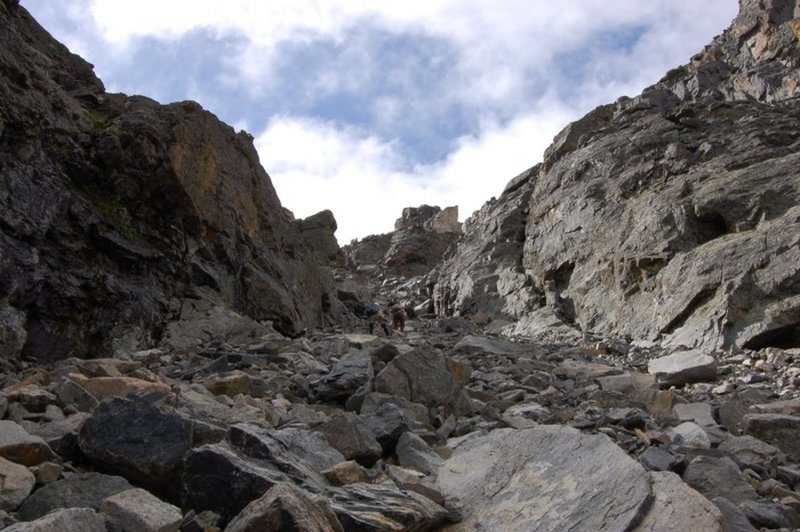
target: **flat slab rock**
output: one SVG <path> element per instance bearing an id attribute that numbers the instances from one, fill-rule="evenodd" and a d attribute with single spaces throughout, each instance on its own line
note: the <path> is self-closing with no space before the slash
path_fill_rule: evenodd
<path id="1" fill-rule="evenodd" d="M 502 429 L 465 440 L 439 470 L 438 485 L 449 505 L 459 505 L 464 514 L 462 522 L 450 526 L 447 530 L 625 530 L 635 526 L 647 512 L 652 496 L 648 473 L 607 437 L 600 435 L 586 435 L 570 427 L 544 425 L 524 430 Z"/>

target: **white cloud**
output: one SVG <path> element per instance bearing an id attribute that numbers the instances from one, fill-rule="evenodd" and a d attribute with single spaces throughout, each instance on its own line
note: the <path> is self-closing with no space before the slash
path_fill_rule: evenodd
<path id="1" fill-rule="evenodd" d="M 431 165 L 415 165 L 404 159 L 396 143 L 383 141 L 363 131 L 305 118 L 287 117 L 273 119 L 255 140 L 262 162 L 267 168 L 283 204 L 301 218 L 326 209 L 333 210 L 339 227 L 336 234 L 340 244 L 347 244 L 354 238 L 391 231 L 403 208 L 425 203 L 442 207 L 458 205 L 462 221 L 492 196 L 498 196 L 508 180 L 537 162 L 556 131 L 566 123 L 567 115 L 561 110 L 550 110 L 537 115 L 522 116 L 505 126 L 487 125 L 482 136 L 460 138 L 457 148 L 444 161 Z"/>
<path id="2" fill-rule="evenodd" d="M 301 218 L 330 207 L 339 223 L 339 242 L 391 229 L 402 208 L 426 203 L 442 206 L 459 205 L 462 220 L 501 190 L 509 179 L 539 161 L 558 129 L 600 104 L 610 102 L 623 94 L 633 96 L 673 67 L 685 63 L 735 16 L 737 0 L 584 0 L 568 3 L 545 0 L 410 0 L 399 2 L 304 0 L 168 0 L 77 0 L 65 15 L 46 0 L 22 0 L 38 7 L 49 19 L 73 21 L 67 44 L 82 53 L 92 51 L 119 77 L 144 37 L 173 43 L 197 30 L 230 44 L 210 87 L 204 72 L 184 76 L 184 98 L 193 97 L 214 113 L 216 104 L 245 96 L 256 111 L 233 116 L 237 128 L 264 126 L 256 141 L 262 162 L 272 178 L 283 204 Z M 344 94 L 359 102 L 360 127 L 348 125 L 345 112 L 334 122 L 310 116 L 321 97 Z M 110 88 L 127 92 L 124 77 L 108 78 L 100 63 L 98 72 Z M 418 45 L 386 58 L 379 54 L 388 39 L 390 45 Z M 315 66 L 287 64 L 296 50 L 306 51 Z M 410 145 L 430 140 L 438 145 L 423 157 Z M 291 100 L 302 112 L 268 102 Z M 322 104 L 336 107 L 340 99 Z"/>

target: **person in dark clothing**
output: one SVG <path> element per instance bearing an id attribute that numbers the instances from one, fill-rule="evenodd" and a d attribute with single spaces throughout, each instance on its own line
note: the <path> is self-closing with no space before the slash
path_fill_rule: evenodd
<path id="1" fill-rule="evenodd" d="M 373 334 L 375 324 L 378 323 L 383 330 L 387 337 L 391 337 L 391 332 L 386 322 L 386 316 L 383 310 L 379 310 L 379 311 L 375 313 L 368 316 L 368 321 L 369 333 Z"/>
<path id="2" fill-rule="evenodd" d="M 398 304 L 396 304 L 391 307 L 392 323 L 392 327 L 395 331 L 404 332 L 405 323 L 406 317 L 406 313 L 402 306 Z"/>

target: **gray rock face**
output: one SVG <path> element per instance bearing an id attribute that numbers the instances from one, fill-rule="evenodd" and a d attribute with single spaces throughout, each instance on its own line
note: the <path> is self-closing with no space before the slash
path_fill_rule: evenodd
<path id="1" fill-rule="evenodd" d="M 695 347 L 787 347 L 800 345 L 800 245 L 800 182 L 795 169 L 800 165 L 800 122 L 796 23 L 798 6 L 784 1 L 762 3 L 746 0 L 732 26 L 684 66 L 670 71 L 662 80 L 639 95 L 597 108 L 562 131 L 545 153 L 543 164 L 516 180 L 500 198 L 487 204 L 465 223 L 466 234 L 435 280 L 439 315 L 470 314 L 482 309 L 498 320 L 520 319 L 545 304 L 566 322 L 602 334 L 623 334 L 640 339 L 660 339 L 667 345 Z M 516 228 L 508 238 L 500 237 L 500 227 Z M 517 221 L 524 216 L 524 229 Z"/>
<path id="2" fill-rule="evenodd" d="M 521 317 L 541 304 L 540 295 L 534 291 L 521 263 L 523 245 L 526 237 L 525 228 L 529 202 L 533 187 L 533 180 L 538 172 L 537 166 L 515 178 L 508 184 L 499 199 L 488 202 L 464 223 L 462 238 L 458 241 L 455 254 L 445 259 L 437 270 L 433 296 L 435 311 L 440 316 L 458 314 L 468 316 L 474 315 L 481 311 L 496 319 L 513 319 Z"/>
<path id="3" fill-rule="evenodd" d="M 308 241 L 314 251 L 322 260 L 326 264 L 343 264 L 344 260 L 344 256 L 338 244 L 338 242 L 334 234 L 338 226 L 333 213 L 329 210 L 325 210 L 306 218 L 298 221 L 297 223 L 301 233 L 306 241 Z"/>
<path id="4" fill-rule="evenodd" d="M 566 530 L 579 527 L 589 530 L 621 530 L 630 528 L 637 524 L 649 506 L 651 495 L 648 476 L 644 469 L 604 436 L 586 436 L 571 428 L 552 426 L 541 426 L 524 430 L 502 429 L 470 439 L 458 447 L 439 471 L 438 485 L 447 500 L 457 499 L 465 514 L 463 521 L 454 526 L 453 530 Z M 592 456 L 592 460 L 581 460 L 582 456 Z"/>
<path id="5" fill-rule="evenodd" d="M 457 240 L 461 232 L 457 206 L 442 209 L 436 206 L 423 205 L 419 207 L 409 207 L 404 209 L 401 216 L 395 223 L 395 231 L 382 235 L 374 235 L 359 241 L 354 241 L 342 249 L 351 264 L 379 267 L 389 274 L 395 276 L 426 275 L 440 262 L 447 248 Z"/>
<path id="6" fill-rule="evenodd" d="M 211 298 L 257 320 L 272 320 L 279 330 L 292 335 L 319 323 L 323 313 L 332 319 L 338 310 L 332 276 L 320 266 L 288 211 L 282 207 L 248 134 L 238 133 L 192 101 L 163 106 L 146 98 L 107 93 L 89 65 L 50 37 L 22 7 L 0 3 L 0 24 L 5 30 L 0 38 L 0 162 L 5 170 L 0 190 L 0 279 L 0 298 L 3 302 L 0 335 L 13 340 L 8 349 L 24 341 L 20 355 L 49 361 L 73 355 L 97 355 L 140 346 L 150 347 L 165 325 L 180 312 L 181 301 Z"/>

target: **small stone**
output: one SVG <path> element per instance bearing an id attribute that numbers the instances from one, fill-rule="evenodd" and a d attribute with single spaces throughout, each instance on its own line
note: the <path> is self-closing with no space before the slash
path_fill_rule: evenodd
<path id="1" fill-rule="evenodd" d="M 44 462 L 36 466 L 32 466 L 31 470 L 36 478 L 37 483 L 42 484 L 51 484 L 59 479 L 64 469 L 64 467 L 60 464 L 52 462 Z"/>
<path id="2" fill-rule="evenodd" d="M 326 479 L 333 485 L 338 486 L 361 482 L 369 482 L 370 478 L 368 470 L 353 460 L 348 460 L 335 465 L 331 468 L 322 472 Z"/>
<path id="3" fill-rule="evenodd" d="M 716 387 L 711 390 L 713 394 L 718 395 L 722 395 L 727 394 L 733 392 L 736 388 L 734 384 L 730 382 L 726 382 Z"/>
<path id="4" fill-rule="evenodd" d="M 674 443 L 685 447 L 707 449 L 711 448 L 711 442 L 709 437 L 703 429 L 697 424 L 693 422 L 685 422 L 669 431 L 672 435 Z"/>

